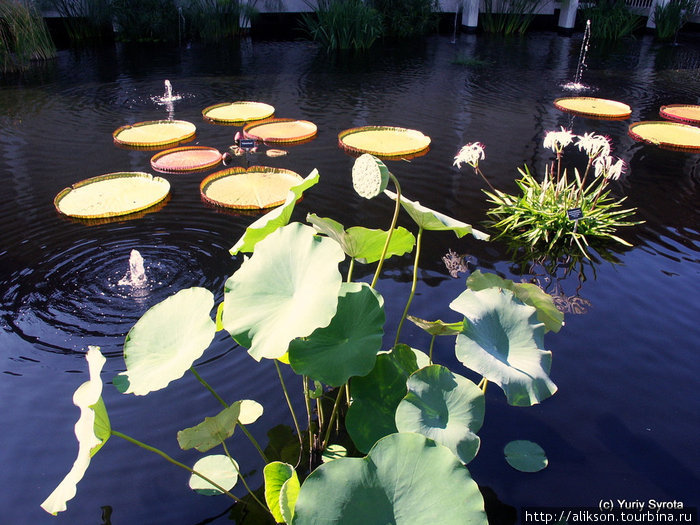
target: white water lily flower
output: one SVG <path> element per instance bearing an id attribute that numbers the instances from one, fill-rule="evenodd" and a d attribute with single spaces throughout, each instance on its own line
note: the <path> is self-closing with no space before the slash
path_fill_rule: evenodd
<path id="1" fill-rule="evenodd" d="M 53 515 L 66 510 L 66 503 L 75 496 L 77 483 L 82 479 L 89 465 L 91 458 L 105 442 L 107 438 L 101 439 L 95 434 L 96 415 L 95 406 L 101 403 L 102 384 L 100 373 L 106 360 L 100 351 L 99 347 L 90 346 L 86 356 L 88 363 L 90 379 L 78 387 L 73 396 L 73 403 L 80 408 L 81 415 L 73 428 L 79 444 L 78 455 L 70 471 L 51 494 L 41 505 L 44 510 Z M 102 410 L 102 415 L 106 413 Z"/>
<path id="2" fill-rule="evenodd" d="M 613 156 L 601 156 L 594 161 L 595 175 L 596 178 L 602 175 L 604 178 L 612 180 L 617 180 L 625 170 L 626 166 L 624 160 L 618 158 L 615 163 Z"/>
<path id="3" fill-rule="evenodd" d="M 389 176 L 389 170 L 383 162 L 370 154 L 366 153 L 356 159 L 352 169 L 352 176 L 353 186 L 356 192 L 361 196 L 365 198 L 370 199 L 378 195 L 385 190 L 388 184 Z"/>
<path id="4" fill-rule="evenodd" d="M 602 135 L 597 135 L 593 133 L 584 133 L 584 135 L 577 137 L 578 139 L 576 144 L 579 150 L 585 152 L 591 160 L 600 156 L 609 156 L 611 152 L 610 138 Z"/>
<path id="5" fill-rule="evenodd" d="M 484 145 L 479 142 L 475 142 L 473 143 L 469 143 L 463 146 L 454 158 L 454 165 L 460 168 L 462 163 L 466 163 L 476 169 L 478 166 L 479 160 L 483 160 L 485 158 Z"/>
<path id="6" fill-rule="evenodd" d="M 561 131 L 548 131 L 545 136 L 543 143 L 544 147 L 547 148 L 552 149 L 555 153 L 560 154 L 562 150 L 572 142 L 574 138 L 573 133 L 561 126 Z"/>

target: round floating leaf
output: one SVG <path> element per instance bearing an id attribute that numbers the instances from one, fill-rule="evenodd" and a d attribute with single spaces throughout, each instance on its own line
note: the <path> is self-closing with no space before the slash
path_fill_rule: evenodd
<path id="1" fill-rule="evenodd" d="M 551 352 L 542 349 L 543 343 L 544 325 L 538 321 L 535 308 L 526 305 L 513 296 L 513 292 L 497 288 L 490 288 L 479 291 L 466 290 L 450 304 L 450 308 L 463 314 L 467 320 L 464 331 L 456 337 L 456 357 L 467 367 L 500 386 L 504 390 L 509 404 L 519 406 L 531 406 L 554 394 L 557 388 L 548 375 L 551 364 Z"/>
<path id="2" fill-rule="evenodd" d="M 398 345 L 389 353 L 378 354 L 374 368 L 365 377 L 354 377 L 349 381 L 352 401 L 346 416 L 346 428 L 357 449 L 366 453 L 377 440 L 397 431 L 395 420 L 396 408 L 407 392 L 406 381 L 411 374 L 420 368 L 416 353 L 406 345 Z M 422 362 L 428 362 L 426 355 Z"/>
<path id="3" fill-rule="evenodd" d="M 335 315 L 328 326 L 316 329 L 309 337 L 292 341 L 289 346 L 289 362 L 296 373 L 308 376 L 330 386 L 341 386 L 352 376 L 364 376 L 374 368 L 377 352 L 381 349 L 385 316 L 378 294 L 365 283 L 343 283 L 338 300 L 337 310 Z"/>
<path id="4" fill-rule="evenodd" d="M 127 370 L 116 376 L 113 381 L 115 386 L 123 393 L 130 393 L 141 395 L 164 388 L 172 381 L 180 378 L 204 352 L 210 344 L 216 332 L 216 325 L 210 316 L 214 303 L 213 293 L 203 288 L 195 287 L 182 290 L 149 309 L 132 328 L 127 335 L 124 346 L 124 356 Z"/>
<path id="5" fill-rule="evenodd" d="M 537 309 L 537 315 L 539 320 L 544 323 L 547 330 L 558 332 L 563 324 L 564 319 L 564 315 L 555 305 L 552 297 L 536 285 L 529 283 L 515 283 L 511 280 L 504 279 L 497 275 L 492 273 L 481 273 L 478 269 L 470 274 L 467 280 L 467 285 L 469 289 L 476 291 L 488 288 L 495 287 L 511 290 L 515 296 L 526 304 L 532 306 Z"/>
<path id="6" fill-rule="evenodd" d="M 417 201 L 412 201 L 402 196 L 400 201 L 402 206 L 421 229 L 432 231 L 453 231 L 458 238 L 470 233 L 476 238 L 480 240 L 489 240 L 489 235 L 473 228 L 468 224 L 433 210 L 422 205 Z M 398 198 L 397 194 L 388 190 L 383 192 L 393 200 Z"/>
<path id="7" fill-rule="evenodd" d="M 80 410 L 80 416 L 75 425 L 74 430 L 79 446 L 77 457 L 70 471 L 40 506 L 47 512 L 54 515 L 67 509 L 66 503 L 75 496 L 77 489 L 77 484 L 83 477 L 89 465 L 91 458 L 104 444 L 111 434 L 109 421 L 101 395 L 103 384 L 99 375 L 106 360 L 101 353 L 99 347 L 90 346 L 86 355 L 89 371 L 89 380 L 78 387 L 73 396 L 73 402 Z"/>
<path id="8" fill-rule="evenodd" d="M 250 342 L 249 352 L 255 359 L 280 357 L 285 354 L 292 339 L 309 336 L 317 328 L 327 326 L 335 315 L 342 278 L 337 266 L 345 257 L 338 244 L 329 239 L 317 237 L 313 228 L 297 223 L 292 223 L 277 230 L 258 243 L 252 257 L 244 262 L 225 284 L 223 323 L 226 330 L 234 337 L 247 333 L 246 337 Z"/>
<path id="9" fill-rule="evenodd" d="M 536 472 L 545 468 L 548 464 L 548 460 L 543 449 L 537 444 L 531 441 L 523 440 L 517 440 L 509 442 L 504 449 L 506 461 L 515 469 L 524 472 Z"/>
<path id="10" fill-rule="evenodd" d="M 291 523 L 293 518 L 296 501 L 299 492 L 300 486 L 297 474 L 292 465 L 285 463 L 276 461 L 268 464 L 264 467 L 265 499 L 267 504 L 277 523 Z"/>
<path id="11" fill-rule="evenodd" d="M 227 491 L 234 487 L 238 479 L 238 464 L 226 455 L 209 455 L 198 460 L 193 467 L 194 471 L 198 472 Z M 218 495 L 223 493 L 220 489 L 206 481 L 196 474 L 192 474 L 189 481 L 190 488 L 203 495 Z"/>
<path id="12" fill-rule="evenodd" d="M 469 473 L 449 450 L 420 435 L 411 433 L 397 433 L 386 437 L 377 442 L 365 458 L 342 458 L 323 464 L 308 476 L 301 488 L 296 504 L 293 525 L 332 523 L 338 525 L 395 524 L 400 525 L 461 525 L 466 524 L 487 525 L 482 495 Z"/>
<path id="13" fill-rule="evenodd" d="M 311 223 L 317 231 L 324 234 L 338 242 L 346 254 L 361 263 L 368 264 L 378 261 L 381 257 L 388 232 L 380 229 L 370 229 L 362 227 L 352 227 L 347 230 L 344 229 L 343 225 L 332 219 L 319 217 L 314 214 L 309 214 L 306 221 Z M 401 255 L 411 252 L 415 243 L 415 237 L 402 226 L 393 230 L 392 236 L 384 259 L 396 255 Z"/>
<path id="14" fill-rule="evenodd" d="M 417 432 L 447 447 L 465 464 L 472 460 L 478 452 L 480 440 L 476 434 L 483 424 L 485 405 L 483 393 L 474 383 L 465 378 L 455 374 L 441 365 L 432 365 L 417 371 L 410 376 L 407 382 L 408 393 L 398 405 L 395 417 L 396 425 L 399 432 Z"/>

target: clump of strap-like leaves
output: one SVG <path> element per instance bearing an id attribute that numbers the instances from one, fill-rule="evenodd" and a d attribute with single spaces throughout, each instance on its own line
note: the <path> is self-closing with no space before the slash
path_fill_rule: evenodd
<path id="1" fill-rule="evenodd" d="M 422 236 L 431 231 L 445 231 L 486 241 L 488 237 L 471 226 L 404 197 L 398 182 L 381 161 L 367 154 L 356 161 L 352 176 L 357 193 L 368 199 L 387 196 L 396 202 L 389 230 L 344 226 L 333 219 L 307 214 L 304 222 L 292 221 L 293 210 L 302 193 L 320 180 L 316 170 L 290 191 L 285 203 L 252 223 L 230 251 L 235 256 L 247 254 L 225 284 L 223 301 L 216 305 L 213 292 L 199 286 L 183 290 L 149 309 L 130 331 L 124 343 L 125 369 L 112 382 L 124 394 L 141 396 L 165 388 L 174 388 L 183 374 L 192 373 L 221 403 L 221 412 L 177 433 L 179 447 L 200 451 L 204 456 L 191 466 L 112 427 L 102 397 L 100 372 L 104 358 L 96 347 L 87 352 L 91 379 L 77 390 L 74 400 L 82 413 L 75 430 L 79 441 L 78 459 L 70 473 L 42 505 L 50 514 L 65 510 L 93 456 L 112 436 L 124 439 L 190 472 L 190 488 L 207 495 L 226 495 L 235 505 L 253 505 L 265 511 L 270 522 L 304 525 L 322 521 L 332 523 L 487 524 L 482 495 L 466 466 L 478 453 L 485 408 L 484 392 L 489 381 L 499 386 L 511 406 L 530 406 L 548 398 L 558 389 L 549 377 L 552 354 L 544 348 L 544 332 L 561 328 L 563 317 L 547 294 L 532 284 L 516 284 L 492 274 L 473 273 L 445 310 L 451 321 L 426 320 L 409 313 L 417 282 Z M 281 387 L 289 400 L 293 393 L 284 380 L 280 368 L 290 366 L 298 378 L 297 392 L 303 396 L 306 414 L 300 418 L 288 402 L 300 451 L 298 458 L 272 458 L 246 428 L 260 418 L 264 408 L 254 400 L 224 400 L 196 369 L 218 331 L 225 330 L 255 361 L 271 363 L 278 369 Z M 386 304 L 378 278 L 385 259 L 414 252 L 413 282 L 398 328 L 386 327 Z M 239 428 L 259 454 L 264 476 L 264 496 L 250 489 L 226 443 Z M 532 443 L 517 439 L 507 450 L 508 462 L 521 470 L 542 468 L 547 458 L 537 457 L 537 467 L 521 459 L 531 456 Z M 432 352 L 437 336 L 453 338 L 455 356 L 464 366 L 464 370 L 450 370 Z M 430 335 L 426 349 L 412 348 L 401 342 L 401 326 L 407 318 Z M 353 280 L 354 265 L 377 264 L 371 283 Z M 417 234 L 395 225 L 401 208 L 412 218 Z M 239 481 L 250 494 L 240 497 L 231 492 Z M 469 369 L 482 378 L 476 383 L 462 375 Z M 340 446 L 344 434 L 349 435 L 353 446 Z M 384 334 L 395 329 L 395 338 L 388 345 Z M 391 180 L 396 192 L 386 190 Z"/>

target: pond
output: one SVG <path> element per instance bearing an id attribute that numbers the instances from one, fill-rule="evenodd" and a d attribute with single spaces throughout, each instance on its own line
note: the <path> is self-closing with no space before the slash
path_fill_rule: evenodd
<path id="1" fill-rule="evenodd" d="M 297 206 L 293 218 L 303 221 L 309 211 L 349 226 L 388 227 L 394 204 L 385 198 L 368 201 L 354 194 L 350 174 L 354 160 L 337 146 L 339 131 L 360 125 L 390 125 L 420 130 L 432 139 L 429 153 L 408 161 L 386 161 L 409 198 L 480 228 L 487 210 L 482 181 L 469 170 L 452 166 L 453 157 L 464 143 L 479 141 L 487 148 L 481 167 L 494 186 L 513 193 L 518 166 L 526 164 L 541 174 L 552 153 L 541 145 L 545 132 L 565 126 L 577 133 L 594 132 L 611 136 L 615 154 L 629 163 L 626 176 L 611 186 L 644 223 L 618 232 L 634 247 L 614 249 L 612 261 L 599 257 L 584 266 L 584 275 L 537 276 L 511 262 L 507 245 L 448 234 L 425 234 L 419 285 L 410 311 L 426 319 L 459 320 L 447 305 L 464 290 L 464 276 L 451 278 L 441 259 L 450 250 L 470 255 L 471 267 L 519 281 L 537 278 L 548 292 L 576 298 L 584 313 L 567 313 L 562 331 L 545 335 L 545 347 L 553 352 L 551 377 L 560 389 L 553 397 L 531 408 L 510 407 L 498 386 L 488 388 L 481 451 L 468 468 L 490 501 L 492 523 L 513 523 L 523 506 L 597 506 L 601 500 L 681 501 L 686 507 L 699 505 L 700 459 L 698 443 L 700 222 L 699 218 L 700 154 L 664 150 L 632 139 L 627 133 L 630 122 L 657 119 L 662 104 L 700 102 L 700 34 L 683 34 L 677 45 L 659 44 L 647 36 L 606 46 L 592 41 L 582 82 L 591 88 L 584 94 L 626 102 L 634 111 L 628 121 L 604 121 L 566 115 L 552 106 L 576 72 L 582 36 L 541 31 L 516 40 L 481 35 L 437 36 L 401 45 L 387 45 L 360 56 L 328 56 L 307 41 L 245 41 L 232 46 L 135 49 L 119 45 L 94 50 L 60 51 L 56 60 L 30 72 L 0 81 L 0 175 L 5 193 L 0 206 L 0 325 L 2 418 L 0 487 L 3 524 L 50 523 L 176 524 L 229 523 L 229 500 L 196 495 L 187 488 L 188 474 L 121 440 L 113 439 L 96 455 L 66 512 L 52 518 L 38 506 L 70 469 L 78 447 L 72 432 L 79 413 L 71 401 L 72 391 L 88 377 L 84 353 L 89 345 L 99 345 L 107 357 L 103 395 L 114 428 L 163 449 L 187 464 L 196 456 L 179 450 L 175 432 L 219 411 L 217 401 L 190 375 L 145 398 L 119 394 L 110 379 L 125 368 L 121 350 L 126 332 L 148 308 L 184 287 L 203 286 L 222 298 L 224 281 L 242 262 L 228 252 L 255 217 L 224 212 L 202 203 L 198 185 L 207 173 L 167 175 L 172 194 L 164 208 L 138 218 L 88 225 L 67 220 L 54 211 L 53 199 L 60 190 L 82 179 L 116 171 L 149 171 L 152 152 L 116 148 L 111 133 L 124 124 L 172 117 L 197 124 L 196 144 L 226 150 L 239 128 L 205 123 L 200 111 L 211 104 L 236 100 L 262 101 L 276 107 L 276 116 L 305 119 L 318 125 L 318 135 L 308 143 L 288 147 L 286 157 L 248 156 L 248 162 L 290 169 L 304 176 L 317 167 L 322 178 Z M 226 399 L 255 399 L 265 406 L 265 415 L 249 429 L 265 447 L 270 430 L 292 426 L 274 366 L 266 361 L 259 365 L 221 331 L 198 364 L 199 373 Z M 390 258 L 377 287 L 387 301 L 387 348 L 411 285 L 412 258 Z M 550 466 L 534 475 L 518 472 L 504 462 L 503 447 L 513 439 L 533 440 L 545 448 Z M 253 488 L 261 485 L 261 462 L 248 441 L 237 433 L 229 446 Z M 133 248 L 142 253 L 148 282 L 142 290 L 121 285 Z M 436 344 L 436 359 L 465 374 L 445 337 Z M 426 351 L 430 338 L 413 326 L 405 326 L 402 339 Z M 167 78 L 180 98 L 169 108 L 157 103 Z M 284 375 L 302 414 L 301 386 L 293 373 Z M 356 265 L 355 278 L 370 280 L 375 267 Z M 404 215 L 399 223 L 413 229 Z"/>

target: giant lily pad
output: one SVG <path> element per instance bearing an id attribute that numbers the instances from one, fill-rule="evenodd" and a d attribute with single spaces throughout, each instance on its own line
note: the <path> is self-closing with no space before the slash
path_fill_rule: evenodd
<path id="1" fill-rule="evenodd" d="M 473 228 L 468 224 L 426 207 L 422 205 L 417 201 L 412 201 L 401 196 L 401 205 L 421 229 L 432 231 L 453 231 L 458 238 L 470 233 L 476 238 L 480 240 L 489 240 L 489 235 Z M 393 200 L 398 198 L 397 194 L 387 189 L 383 192 Z"/>
<path id="2" fill-rule="evenodd" d="M 361 263 L 368 264 L 378 261 L 381 257 L 388 232 L 383 230 L 360 227 L 352 227 L 346 230 L 343 225 L 332 219 L 320 217 L 314 214 L 307 214 L 307 221 L 313 225 L 315 229 L 333 239 L 340 244 L 346 254 Z M 415 237 L 403 227 L 394 229 L 386 254 L 385 258 L 410 252 L 415 244 Z"/>
<path id="3" fill-rule="evenodd" d="M 54 515 L 67 509 L 67 501 L 75 496 L 77 489 L 77 484 L 83 477 L 89 465 L 91 458 L 104 444 L 111 435 L 111 431 L 108 416 L 101 396 L 103 384 L 99 375 L 106 360 L 97 347 L 90 347 L 86 355 L 89 371 L 89 380 L 81 384 L 76 390 L 73 397 L 73 402 L 80 410 L 80 416 L 74 427 L 75 434 L 79 445 L 77 457 L 70 471 L 40 506 L 47 512 Z"/>
<path id="4" fill-rule="evenodd" d="M 216 123 L 233 124 L 242 124 L 250 121 L 259 120 L 270 117 L 274 114 L 275 108 L 271 105 L 259 102 L 249 101 L 237 101 L 216 104 L 208 107 L 201 111 L 204 118 Z"/>
<path id="5" fill-rule="evenodd" d="M 239 167 L 231 168 L 219 171 L 208 176 L 200 183 L 200 192 L 203 199 L 212 204 L 224 207 L 238 209 L 264 209 L 280 205 L 284 202 L 290 189 L 303 181 L 302 177 L 293 171 L 284 169 L 260 166 L 254 166 L 247 169 Z"/>
<path id="6" fill-rule="evenodd" d="M 196 126 L 192 123 L 186 121 L 176 120 L 159 120 L 155 121 L 147 121 L 121 126 L 113 132 L 113 138 L 115 143 L 119 145 L 135 148 L 144 148 L 148 149 L 180 143 L 190 140 L 195 136 L 196 130 Z"/>
<path id="7" fill-rule="evenodd" d="M 309 475 L 302 485 L 296 504 L 293 525 L 315 525 L 325 523 L 340 525 L 391 524 L 402 525 L 462 525 L 466 524 L 487 525 L 482 495 L 468 472 L 448 449 L 418 434 L 410 433 L 398 433 L 386 437 L 377 442 L 365 458 L 341 458 L 322 465 Z"/>
<path id="8" fill-rule="evenodd" d="M 343 385 L 351 376 L 363 376 L 369 373 L 375 365 L 377 352 L 381 349 L 385 316 L 378 294 L 365 283 L 342 283 L 336 314 L 328 326 L 316 329 L 308 338 L 293 340 L 289 346 L 289 363 L 298 374 L 306 375 L 327 385 L 336 386 Z"/>
<path id="9" fill-rule="evenodd" d="M 303 181 L 298 184 L 291 187 L 284 203 L 261 217 L 248 226 L 244 234 L 230 250 L 230 254 L 234 255 L 240 252 L 252 252 L 256 244 L 278 228 L 288 223 L 296 203 L 301 197 L 304 191 L 310 187 L 318 183 L 320 177 L 318 172 L 315 168 Z"/>
<path id="10" fill-rule="evenodd" d="M 557 388 L 548 376 L 551 364 L 551 352 L 543 350 L 544 325 L 538 321 L 536 309 L 523 303 L 515 297 L 511 291 L 497 288 L 490 288 L 479 291 L 466 290 L 450 304 L 450 308 L 464 315 L 467 321 L 463 332 L 456 337 L 456 357 L 467 367 L 500 386 L 504 390 L 509 404 L 519 406 L 528 406 L 538 403 L 554 394 Z"/>
<path id="11" fill-rule="evenodd" d="M 395 416 L 396 425 L 399 432 L 417 432 L 447 447 L 465 464 L 472 460 L 478 452 L 480 440 L 476 434 L 483 424 L 485 405 L 483 393 L 473 382 L 452 372 L 442 365 L 431 365 L 417 371 L 410 376 L 407 382 L 408 393 L 398 405 Z"/>
<path id="12" fill-rule="evenodd" d="M 132 328 L 127 335 L 124 345 L 124 357 L 127 369 L 113 379 L 114 385 L 123 393 L 130 393 L 141 395 L 164 388 L 172 381 L 180 378 L 204 352 L 212 341 L 216 331 L 215 323 L 211 317 L 211 311 L 214 305 L 214 298 L 212 293 L 204 288 L 194 287 L 180 291 L 149 309 Z"/>
<path id="13" fill-rule="evenodd" d="M 417 130 L 388 126 L 363 126 L 342 131 L 338 136 L 340 147 L 355 154 L 366 153 L 385 158 L 417 156 L 421 154 L 427 153 L 431 140 L 428 136 Z"/>
<path id="14" fill-rule="evenodd" d="M 319 327 L 327 326 L 335 315 L 342 278 L 337 266 L 345 257 L 339 246 L 332 240 L 316 236 L 314 228 L 298 223 L 292 223 L 273 232 L 255 246 L 255 251 L 225 283 L 224 309 L 222 320 L 224 328 L 234 337 L 244 334 L 251 343 L 249 352 L 255 359 L 280 357 L 286 353 L 290 342 L 297 337 L 306 337 Z"/>

